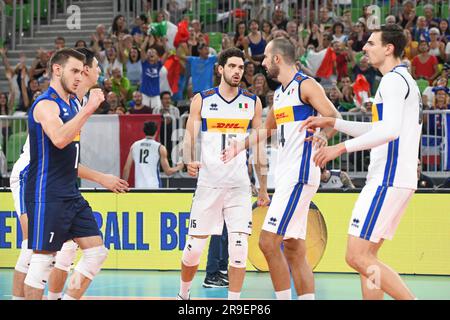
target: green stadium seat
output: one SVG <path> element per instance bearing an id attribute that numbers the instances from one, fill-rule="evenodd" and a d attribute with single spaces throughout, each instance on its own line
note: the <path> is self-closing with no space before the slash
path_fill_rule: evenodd
<path id="1" fill-rule="evenodd" d="M 209 42 L 210 47 L 214 48 L 217 52 L 220 52 L 222 47 L 222 33 L 214 32 L 209 32 L 208 34 L 209 40 L 210 44 Z"/>
<path id="2" fill-rule="evenodd" d="M 47 17 L 48 7 L 48 0 L 38 0 L 34 0 L 34 18 L 37 18 L 38 16 L 38 2 L 40 1 L 40 17 L 43 18 Z"/>
<path id="3" fill-rule="evenodd" d="M 7 144 L 7 148 L 6 153 L 8 165 L 8 170 L 12 170 L 12 167 L 19 157 L 21 153 L 23 145 L 24 145 L 28 134 L 26 131 L 25 131 L 13 134 L 9 136 Z"/>
<path id="4" fill-rule="evenodd" d="M 429 86 L 429 82 L 426 80 L 422 79 L 418 79 L 417 81 L 416 79 L 416 82 L 418 86 L 421 93 L 423 93 L 424 90 Z"/>
<path id="5" fill-rule="evenodd" d="M 23 31 L 27 31 L 30 29 L 31 23 L 31 9 L 30 4 L 24 4 L 23 7 Z M 20 26 L 20 17 L 21 9 L 20 5 L 17 5 L 16 10 L 16 30 L 19 30 Z M 5 8 L 5 12 L 6 16 L 12 17 L 13 15 L 13 10 L 12 5 L 6 5 Z"/>

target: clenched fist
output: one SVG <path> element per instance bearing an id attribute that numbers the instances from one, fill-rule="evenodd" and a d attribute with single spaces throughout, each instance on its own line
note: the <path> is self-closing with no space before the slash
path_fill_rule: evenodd
<path id="1" fill-rule="evenodd" d="M 95 88 L 90 90 L 89 98 L 87 103 L 84 109 L 91 113 L 94 113 L 100 105 L 105 99 L 103 91 L 99 88 Z"/>

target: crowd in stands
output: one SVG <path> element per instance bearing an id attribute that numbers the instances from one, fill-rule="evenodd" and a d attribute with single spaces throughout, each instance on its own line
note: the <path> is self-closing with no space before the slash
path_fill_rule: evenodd
<path id="1" fill-rule="evenodd" d="M 273 93 L 279 84 L 267 77 L 261 64 L 265 47 L 272 38 L 283 37 L 289 39 L 297 48 L 298 68 L 321 83 L 330 99 L 340 112 L 370 112 L 374 95 L 382 75 L 370 65 L 362 50 L 370 35 L 369 25 L 373 14 L 368 5 L 361 7 L 359 17 L 355 17 L 351 1 L 340 1 L 339 14 L 336 14 L 336 1 L 322 1 L 315 21 L 314 0 L 308 7 L 312 10 L 304 15 L 297 1 L 272 0 L 270 7 L 259 6 L 261 1 L 251 1 L 239 0 L 242 10 L 229 11 L 224 1 L 219 1 L 217 19 L 226 30 L 230 30 L 230 25 L 235 26 L 233 32 L 213 33 L 204 32 L 205 22 L 190 18 L 187 8 L 181 8 L 170 1 L 166 10 L 154 11 L 150 2 L 134 20 L 127 22 L 123 15 L 116 16 L 110 26 L 98 25 L 94 34 L 88 39 L 80 39 L 73 44 L 66 43 L 63 37 L 57 37 L 51 50 L 39 50 L 32 65 L 28 66 L 21 62 L 15 66 L 9 66 L 6 49 L 0 50 L 8 80 L 17 79 L 20 97 L 15 108 L 11 103 L 14 99 L 14 91 L 0 95 L 0 114 L 11 114 L 15 111 L 26 112 L 36 97 L 48 87 L 49 81 L 46 65 L 52 52 L 60 48 L 70 46 L 91 48 L 95 53 L 102 71 L 98 85 L 104 90 L 105 101 L 97 112 L 101 114 L 162 114 L 167 125 L 188 111 L 189 100 L 197 93 L 218 84 L 217 57 L 221 50 L 234 46 L 243 50 L 246 57 L 245 72 L 240 86 L 258 95 L 266 113 L 273 100 Z M 450 31 L 450 21 L 441 0 L 417 1 L 406 0 L 400 1 L 378 0 L 377 5 L 391 5 L 389 12 L 393 15 L 382 16 L 381 24 L 400 24 L 403 28 L 408 40 L 403 62 L 417 81 L 422 92 L 424 109 L 436 110 L 449 109 Z M 442 130 L 442 120 L 437 114 L 427 120 L 424 130 Z M 309 14 L 310 22 L 300 21 Z M 424 15 L 416 13 L 419 5 Z M 271 16 L 271 19 L 258 19 L 262 16 Z"/>

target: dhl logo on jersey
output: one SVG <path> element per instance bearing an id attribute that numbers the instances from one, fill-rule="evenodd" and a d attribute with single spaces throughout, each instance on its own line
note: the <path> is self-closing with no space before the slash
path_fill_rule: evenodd
<path id="1" fill-rule="evenodd" d="M 294 120 L 294 113 L 293 108 L 292 106 L 289 106 L 285 107 L 274 110 L 274 113 L 277 125 L 279 125 L 288 122 L 293 122 Z"/>
<path id="2" fill-rule="evenodd" d="M 250 121 L 247 119 L 207 119 L 207 131 L 214 132 L 240 133 L 246 133 Z"/>

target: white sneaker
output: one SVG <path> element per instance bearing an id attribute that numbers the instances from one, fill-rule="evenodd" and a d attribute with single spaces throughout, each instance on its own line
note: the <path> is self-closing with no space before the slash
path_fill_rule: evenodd
<path id="1" fill-rule="evenodd" d="M 185 299 L 178 293 L 176 299 L 177 300 L 190 300 L 190 290 L 188 293 L 188 297 L 189 298 Z"/>

